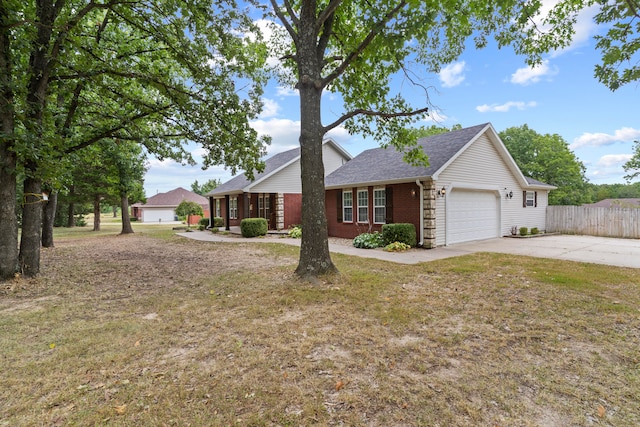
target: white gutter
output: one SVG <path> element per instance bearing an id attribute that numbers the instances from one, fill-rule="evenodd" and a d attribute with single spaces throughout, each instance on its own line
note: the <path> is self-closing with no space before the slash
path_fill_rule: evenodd
<path id="1" fill-rule="evenodd" d="M 419 246 L 423 246 L 424 242 L 424 193 L 423 195 L 424 188 L 420 180 L 416 179 L 416 183 L 418 186 L 420 190 L 419 195 L 420 193 L 420 227 L 419 236 L 420 236 L 418 244 Z"/>

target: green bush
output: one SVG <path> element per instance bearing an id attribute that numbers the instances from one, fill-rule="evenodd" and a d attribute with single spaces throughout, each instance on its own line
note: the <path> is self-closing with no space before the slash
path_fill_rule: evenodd
<path id="1" fill-rule="evenodd" d="M 353 245 L 358 248 L 362 248 L 369 249 L 376 248 L 384 246 L 382 234 L 378 232 L 372 233 L 364 233 L 357 236 L 353 239 Z"/>
<path id="2" fill-rule="evenodd" d="M 384 247 L 384 250 L 390 252 L 398 252 L 407 250 L 411 248 L 411 246 L 401 242 L 394 242 L 389 244 Z"/>
<path id="3" fill-rule="evenodd" d="M 268 224 L 266 219 L 262 218 L 247 218 L 242 220 L 240 224 L 241 232 L 242 236 L 247 238 L 252 237 L 263 236 L 267 234 L 268 228 Z"/>
<path id="4" fill-rule="evenodd" d="M 528 228 L 526 227 L 520 227 L 519 232 L 521 236 L 526 236 L 528 233 Z"/>
<path id="5" fill-rule="evenodd" d="M 221 217 L 214 217 L 213 222 L 213 226 L 216 227 L 224 227 L 224 219 Z"/>
<path id="6" fill-rule="evenodd" d="M 417 241 L 416 238 L 416 230 L 414 225 L 409 223 L 399 223 L 397 224 L 384 224 L 382 227 L 382 233 L 383 241 L 385 246 L 395 242 L 401 242 L 412 247 L 416 246 Z"/>
<path id="7" fill-rule="evenodd" d="M 301 238 L 302 236 L 302 226 L 300 225 L 296 225 L 292 227 L 288 232 L 289 237 L 294 238 Z"/>
<path id="8" fill-rule="evenodd" d="M 530 232 L 532 235 L 536 235 L 539 234 L 539 229 L 536 227 L 532 227 L 534 228 L 531 228 Z"/>
<path id="9" fill-rule="evenodd" d="M 204 217 L 199 220 L 198 225 L 204 227 L 205 229 L 208 225 L 209 227 L 209 219 L 208 217 Z"/>

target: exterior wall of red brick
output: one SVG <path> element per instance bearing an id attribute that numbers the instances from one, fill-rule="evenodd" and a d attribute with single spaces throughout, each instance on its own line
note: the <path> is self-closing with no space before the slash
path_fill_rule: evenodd
<path id="1" fill-rule="evenodd" d="M 295 225 L 298 225 L 302 223 L 302 195 L 300 194 L 284 193 L 284 228 L 287 229 Z"/>
<path id="2" fill-rule="evenodd" d="M 325 206 L 328 225 L 328 236 L 352 239 L 361 233 L 380 231 L 383 224 L 374 224 L 374 190 L 381 187 L 367 186 L 368 196 L 368 222 L 357 222 L 357 194 L 358 188 L 347 188 L 340 190 L 327 190 L 325 197 Z M 386 223 L 413 223 L 418 234 L 422 223 L 420 215 L 420 188 L 414 183 L 404 183 L 402 184 L 393 184 L 385 186 L 387 197 L 392 199 L 387 201 L 386 214 Z M 353 221 L 343 221 L 342 202 L 341 196 L 343 190 L 351 190 L 353 195 Z"/>

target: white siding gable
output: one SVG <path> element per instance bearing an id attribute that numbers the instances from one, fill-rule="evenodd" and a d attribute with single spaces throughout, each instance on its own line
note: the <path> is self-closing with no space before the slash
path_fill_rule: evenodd
<path id="1" fill-rule="evenodd" d="M 252 193 L 302 193 L 300 160 L 296 159 L 295 161 L 258 183 L 249 187 L 248 191 Z M 325 143 L 323 146 L 323 160 L 325 171 L 325 176 L 337 169 L 349 160 L 330 143 Z"/>

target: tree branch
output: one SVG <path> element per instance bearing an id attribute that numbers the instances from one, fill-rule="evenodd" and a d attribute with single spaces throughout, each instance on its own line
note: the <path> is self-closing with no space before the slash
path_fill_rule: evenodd
<path id="1" fill-rule="evenodd" d="M 278 17 L 296 45 L 298 44 L 298 36 L 295 30 L 282 12 L 276 1 L 277 0 L 270 0 L 271 4 L 276 15 Z M 287 0 L 285 0 L 285 6 L 290 16 L 292 21 L 297 25 L 299 21 L 295 14 L 291 9 L 291 6 Z"/>
<path id="2" fill-rule="evenodd" d="M 391 10 L 379 21 L 375 24 L 367 36 L 362 41 L 355 50 L 351 52 L 335 70 L 322 80 L 321 87 L 325 87 L 334 80 L 344 73 L 353 60 L 357 58 L 375 38 L 382 30 L 397 14 L 406 4 L 406 0 L 402 0 L 396 7 Z"/>
<path id="3" fill-rule="evenodd" d="M 96 135 L 72 147 L 70 147 L 63 151 L 63 154 L 70 154 L 81 149 L 89 146 L 105 138 L 113 136 L 116 132 L 125 128 L 130 124 L 136 121 L 158 112 L 171 108 L 171 103 L 158 109 L 151 111 L 142 112 L 127 119 L 120 122 L 117 126 L 107 129 Z"/>
<path id="4" fill-rule="evenodd" d="M 325 133 L 337 127 L 346 121 L 358 115 L 362 115 L 379 117 L 385 119 L 389 119 L 399 117 L 409 117 L 421 114 L 427 113 L 430 108 L 426 107 L 421 109 L 412 111 L 395 113 L 385 113 L 371 110 L 359 109 L 354 110 L 344 115 L 330 125 L 324 127 L 323 130 Z"/>

